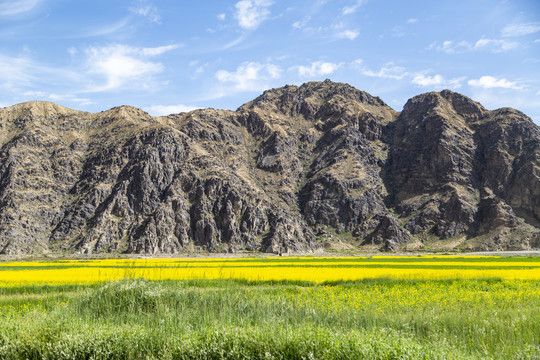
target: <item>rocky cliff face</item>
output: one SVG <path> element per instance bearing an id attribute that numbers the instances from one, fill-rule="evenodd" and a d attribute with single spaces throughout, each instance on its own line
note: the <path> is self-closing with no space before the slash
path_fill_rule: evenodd
<path id="1" fill-rule="evenodd" d="M 174 253 L 190 251 L 232 252 L 243 250 L 274 252 L 311 251 L 323 247 L 355 246 L 366 249 L 523 249 L 540 247 L 540 130 L 527 116 L 510 108 L 488 111 L 473 100 L 447 90 L 419 95 L 408 101 L 400 114 L 379 99 L 348 85 L 325 81 L 270 90 L 234 111 L 207 109 L 155 118 L 136 108 L 124 106 L 95 114 L 75 111 L 47 102 L 31 102 L 0 109 L 0 254 L 121 252 L 128 253 Z"/>

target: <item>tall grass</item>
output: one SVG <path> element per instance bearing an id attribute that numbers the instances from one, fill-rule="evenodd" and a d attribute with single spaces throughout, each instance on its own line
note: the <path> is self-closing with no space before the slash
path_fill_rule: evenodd
<path id="1" fill-rule="evenodd" d="M 478 280 L 416 281 L 378 279 L 317 285 L 309 282 L 259 282 L 232 280 L 151 281 L 139 279 L 132 279 L 84 287 L 62 286 L 45 291 L 38 286 L 0 291 L 0 359 L 139 359 L 143 358 L 200 359 L 448 359 L 456 358 L 539 359 L 540 352 L 540 283 L 529 281 Z"/>

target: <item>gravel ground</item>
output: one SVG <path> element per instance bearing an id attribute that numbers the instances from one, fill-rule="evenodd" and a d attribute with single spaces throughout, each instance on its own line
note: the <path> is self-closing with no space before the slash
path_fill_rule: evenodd
<path id="1" fill-rule="evenodd" d="M 480 252 L 476 252 L 464 253 L 460 255 L 491 255 L 498 256 L 496 255 L 503 256 L 519 256 L 536 255 L 540 255 L 540 250 L 527 250 L 523 251 L 496 251 Z"/>

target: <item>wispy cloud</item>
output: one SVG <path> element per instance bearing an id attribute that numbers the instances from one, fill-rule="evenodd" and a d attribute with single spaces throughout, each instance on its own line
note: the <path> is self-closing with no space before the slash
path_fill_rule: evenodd
<path id="1" fill-rule="evenodd" d="M 352 64 L 352 66 L 360 71 L 362 75 L 373 77 L 394 79 L 399 80 L 404 78 L 409 75 L 409 74 L 404 67 L 398 66 L 391 62 L 385 64 L 378 70 L 372 70 L 366 67 L 361 59 L 356 59 Z"/>
<path id="2" fill-rule="evenodd" d="M 140 53 L 145 56 L 155 56 L 160 55 L 164 53 L 178 48 L 181 47 L 179 44 L 171 44 L 173 45 L 161 46 L 160 47 L 144 48 L 140 49 Z"/>
<path id="3" fill-rule="evenodd" d="M 26 97 L 36 100 L 49 100 L 55 102 L 69 102 L 76 103 L 80 105 L 87 105 L 94 104 L 96 103 L 87 98 L 82 98 L 72 94 L 60 94 L 48 93 L 41 91 L 27 91 L 20 94 Z"/>
<path id="4" fill-rule="evenodd" d="M 102 84 L 93 86 L 87 91 L 92 92 L 97 92 L 115 90 L 130 85 L 135 85 L 139 88 L 148 88 L 154 81 L 154 76 L 164 70 L 164 66 L 161 63 L 148 60 L 148 57 L 153 57 L 159 55 L 177 48 L 179 45 L 173 45 L 149 48 L 138 48 L 125 45 L 117 44 L 103 47 L 91 47 L 86 49 L 87 59 L 87 72 L 98 77 L 98 82 L 102 82 Z"/>
<path id="5" fill-rule="evenodd" d="M 150 115 L 155 116 L 160 116 L 178 113 L 185 112 L 189 112 L 199 108 L 198 107 L 181 104 L 175 105 L 155 105 L 144 108 Z"/>
<path id="6" fill-rule="evenodd" d="M 134 3 L 134 5 L 128 9 L 135 14 L 146 18 L 153 23 L 160 23 L 161 19 L 157 7 L 153 5 L 149 2 L 145 0 L 139 0 Z"/>
<path id="7" fill-rule="evenodd" d="M 498 52 L 503 52 L 517 48 L 519 45 L 519 43 L 502 39 L 494 39 L 482 38 L 475 43 L 474 47 L 475 49 L 484 48 L 489 48 L 493 52 L 497 53 Z"/>
<path id="8" fill-rule="evenodd" d="M 51 86 L 64 83 L 71 83 L 78 80 L 80 76 L 77 72 L 69 70 L 51 67 L 36 61 L 27 56 L 21 56 L 13 57 L 0 54 L 0 67 L 2 71 L 0 75 L 0 88 L 10 91 L 27 88 L 40 87 L 44 84 Z"/>
<path id="9" fill-rule="evenodd" d="M 224 44 L 221 48 L 221 50 L 223 50 L 235 47 L 235 46 L 240 44 L 246 39 L 246 35 L 244 34 L 242 34 L 242 35 L 228 43 Z"/>
<path id="10" fill-rule="evenodd" d="M 42 0 L 19 0 L 17 1 L 4 1 L 0 2 L 0 16 L 12 16 L 21 14 L 33 10 Z"/>
<path id="11" fill-rule="evenodd" d="M 311 16 L 306 16 L 302 18 L 302 20 L 297 21 L 292 24 L 292 27 L 296 29 L 302 29 L 306 28 L 307 25 L 311 19 Z"/>
<path id="12" fill-rule="evenodd" d="M 410 18 L 407 20 L 407 24 L 413 24 L 418 22 L 419 20 L 416 18 Z"/>
<path id="13" fill-rule="evenodd" d="M 501 32 L 502 36 L 507 37 L 515 37 L 527 35 L 535 33 L 540 32 L 540 22 L 529 23 L 523 23 L 511 24 L 504 27 Z"/>
<path id="14" fill-rule="evenodd" d="M 121 20 L 112 24 L 108 24 L 97 27 L 91 28 L 87 30 L 80 36 L 83 37 L 96 37 L 108 35 L 116 33 L 123 29 L 127 26 L 129 22 L 129 18 L 125 18 Z"/>
<path id="15" fill-rule="evenodd" d="M 33 78 L 32 73 L 35 72 L 36 65 L 29 59 L 25 57 L 13 57 L 5 56 L 0 54 L 0 67 L 2 68 L 2 72 L 0 75 L 0 87 L 7 88 L 12 88 L 20 86 L 27 86 L 32 82 Z"/>
<path id="16" fill-rule="evenodd" d="M 416 71 L 414 72 L 409 71 L 404 67 L 396 65 L 392 62 L 387 63 L 377 70 L 372 70 L 365 66 L 362 59 L 358 59 L 349 64 L 353 69 L 357 69 L 364 76 L 379 78 L 384 79 L 403 80 L 410 81 L 410 83 L 423 87 L 438 88 L 446 87 L 456 89 L 460 88 L 462 83 L 466 78 L 462 77 L 447 79 L 441 74 L 430 75 L 431 70 Z"/>
<path id="17" fill-rule="evenodd" d="M 366 0 L 357 0 L 353 5 L 345 7 L 342 10 L 342 14 L 345 15 L 349 15 L 354 13 L 362 6 L 368 1 Z"/>
<path id="18" fill-rule="evenodd" d="M 476 87 L 480 87 L 485 89 L 496 88 L 502 88 L 513 89 L 518 90 L 523 88 L 523 86 L 514 81 L 510 81 L 504 78 L 499 79 L 492 76 L 483 76 L 478 79 L 472 79 L 468 81 L 468 85 Z"/>
<path id="19" fill-rule="evenodd" d="M 505 52 L 519 47 L 519 43 L 514 41 L 510 41 L 506 39 L 499 39 L 481 38 L 473 44 L 467 41 L 459 41 L 459 42 L 447 40 L 439 44 L 435 42 L 430 45 L 427 49 L 433 49 L 450 54 L 457 54 L 471 51 L 484 49 L 496 53 Z"/>
<path id="20" fill-rule="evenodd" d="M 344 38 L 348 39 L 353 40 L 359 35 L 359 31 L 357 30 L 346 30 L 337 34 L 339 38 Z"/>
<path id="21" fill-rule="evenodd" d="M 304 77 L 313 77 L 330 75 L 331 74 L 338 70 L 341 65 L 336 63 L 328 62 L 324 62 L 319 61 L 311 63 L 309 66 L 297 66 L 290 68 L 297 71 L 299 76 Z"/>
<path id="22" fill-rule="evenodd" d="M 234 71 L 232 72 L 224 70 L 220 70 L 215 73 L 215 76 L 219 82 L 227 84 L 232 84 L 234 91 L 260 91 L 268 88 L 268 81 L 271 80 L 280 78 L 282 70 L 279 66 L 269 63 L 264 64 L 256 62 L 244 62 Z"/>
<path id="23" fill-rule="evenodd" d="M 241 0 L 235 4 L 236 10 L 235 16 L 238 21 L 239 26 L 244 29 L 249 30 L 253 30 L 257 28 L 264 21 L 270 16 L 270 11 L 268 8 L 272 5 L 272 1 L 268 0 Z"/>
<path id="24" fill-rule="evenodd" d="M 428 49 L 433 49 L 444 52 L 448 54 L 452 54 L 461 53 L 472 50 L 473 46 L 469 42 L 465 41 L 456 42 L 451 40 L 447 40 L 440 44 L 435 42 L 430 45 Z"/>

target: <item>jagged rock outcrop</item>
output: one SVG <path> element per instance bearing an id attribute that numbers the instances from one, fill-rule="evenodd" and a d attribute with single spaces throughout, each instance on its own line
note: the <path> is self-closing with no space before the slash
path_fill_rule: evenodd
<path id="1" fill-rule="evenodd" d="M 345 241 L 367 249 L 398 250 L 415 243 L 416 248 L 523 249 L 540 246 L 540 129 L 525 115 L 508 107 L 490 112 L 467 97 L 447 90 L 419 95 L 409 100 L 400 114 L 379 99 L 348 85 L 326 81 L 269 90 L 236 111 L 206 109 L 154 118 L 138 108 L 123 106 L 94 114 L 72 110 L 47 102 L 31 102 L 0 109 L 0 254 L 121 252 L 128 253 L 175 253 L 191 251 L 234 252 L 243 250 L 272 252 L 313 251 L 328 243 Z"/>

